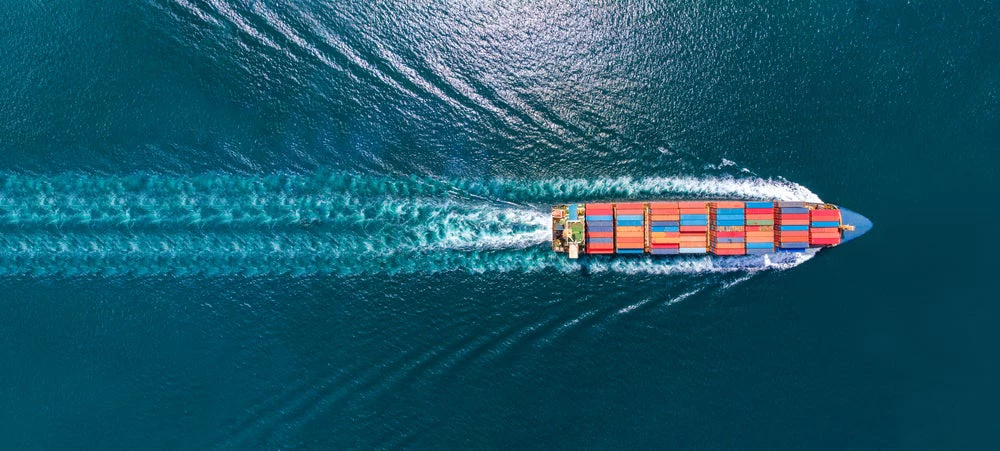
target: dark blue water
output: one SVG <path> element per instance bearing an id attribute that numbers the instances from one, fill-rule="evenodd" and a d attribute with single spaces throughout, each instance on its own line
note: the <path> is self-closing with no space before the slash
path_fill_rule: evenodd
<path id="1" fill-rule="evenodd" d="M 405 3 L 158 0 L 115 2 L 7 2 L 0 7 L 0 375 L 0 435 L 10 448 L 627 448 L 985 448 L 995 446 L 1000 309 L 993 276 L 1000 127 L 1000 6 L 993 2 L 686 2 L 634 5 L 511 2 Z M 706 258 L 565 260 L 548 251 L 547 205 L 570 201 L 701 197 L 818 200 L 842 204 L 874 219 L 875 229 L 859 240 L 808 259 L 769 265 Z"/>

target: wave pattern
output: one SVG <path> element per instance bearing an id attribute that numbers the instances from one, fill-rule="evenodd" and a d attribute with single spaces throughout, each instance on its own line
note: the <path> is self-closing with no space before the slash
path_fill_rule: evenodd
<path id="1" fill-rule="evenodd" d="M 403 273 L 453 271 L 536 271 L 546 269 L 660 273 L 746 270 L 795 263 L 797 258 L 776 263 L 756 257 L 741 259 L 701 257 L 664 260 L 607 259 L 572 262 L 553 254 L 543 245 L 550 235 L 546 202 L 571 200 L 687 197 L 698 196 L 819 200 L 805 188 L 788 182 L 748 178 L 676 178 L 580 180 L 576 179 L 530 182 L 510 180 L 486 181 L 413 177 L 400 178 L 333 173 L 312 175 L 285 174 L 262 177 L 216 174 L 187 177 L 161 175 L 107 176 L 65 174 L 51 177 L 12 175 L 0 177 L 0 275 L 277 275 Z"/>

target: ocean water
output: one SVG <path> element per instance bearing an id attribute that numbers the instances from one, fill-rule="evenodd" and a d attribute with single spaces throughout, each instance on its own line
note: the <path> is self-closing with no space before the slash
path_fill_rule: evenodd
<path id="1" fill-rule="evenodd" d="M 651 2 L 638 4 L 553 2 L 368 2 L 173 0 L 6 2 L 0 6 L 0 288 L 0 438 L 11 449 L 674 448 L 995 448 L 1000 305 L 993 273 L 1000 128 L 1000 6 L 994 2 Z M 872 233 L 810 258 L 595 258 L 571 262 L 548 249 L 548 205 L 572 201 L 706 198 L 824 200 L 856 210 L 875 221 Z"/>

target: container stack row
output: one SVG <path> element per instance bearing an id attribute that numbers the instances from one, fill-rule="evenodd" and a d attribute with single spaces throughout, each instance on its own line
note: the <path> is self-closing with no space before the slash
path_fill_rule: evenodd
<path id="1" fill-rule="evenodd" d="M 680 252 L 681 235 L 680 230 L 680 210 L 677 202 L 660 202 L 649 204 L 649 229 L 650 253 L 654 255 L 674 255 Z"/>
<path id="2" fill-rule="evenodd" d="M 743 255 L 747 253 L 745 232 L 746 216 L 745 203 L 732 201 L 712 202 L 710 216 L 710 249 L 714 255 Z"/>
<path id="3" fill-rule="evenodd" d="M 641 203 L 619 203 L 615 205 L 615 243 L 616 253 L 621 254 L 640 254 L 644 253 L 645 241 L 645 206 Z"/>
<path id="4" fill-rule="evenodd" d="M 809 209 L 801 202 L 778 202 L 775 208 L 778 248 L 787 251 L 801 251 L 809 246 Z"/>
<path id="5" fill-rule="evenodd" d="M 610 254 L 614 253 L 614 234 L 613 209 L 612 204 L 606 203 L 602 204 L 585 204 L 586 234 L 585 250 L 587 254 Z"/>
<path id="6" fill-rule="evenodd" d="M 680 222 L 679 226 L 680 240 L 679 253 L 684 254 L 700 254 L 707 253 L 708 249 L 708 223 L 709 211 L 708 202 L 702 201 L 686 201 L 677 203 L 680 215 Z"/>
<path id="7" fill-rule="evenodd" d="M 840 211 L 835 209 L 812 209 L 810 213 L 809 242 L 810 246 L 828 246 L 840 244 L 841 234 L 839 229 L 841 221 Z"/>
<path id="8" fill-rule="evenodd" d="M 746 240 L 746 254 L 768 254 L 774 252 L 775 240 L 775 217 L 774 202 L 747 201 L 745 210 L 746 218 L 745 234 Z"/>

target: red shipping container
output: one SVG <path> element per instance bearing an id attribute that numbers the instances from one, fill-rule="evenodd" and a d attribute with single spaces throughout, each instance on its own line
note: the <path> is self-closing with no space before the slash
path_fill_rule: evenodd
<path id="1" fill-rule="evenodd" d="M 840 243 L 840 238 L 819 238 L 810 240 L 810 244 L 829 245 L 835 245 Z"/>
<path id="2" fill-rule="evenodd" d="M 744 232 L 740 231 L 718 231 L 713 233 L 715 236 L 723 238 L 735 238 L 744 237 Z"/>
<path id="3" fill-rule="evenodd" d="M 801 213 L 803 214 L 782 214 L 778 216 L 782 221 L 789 220 L 809 220 L 809 214 Z"/>
<path id="4" fill-rule="evenodd" d="M 653 243 L 655 244 L 651 244 L 651 248 L 666 249 L 674 249 L 679 248 L 679 244 L 677 243 Z"/>
<path id="5" fill-rule="evenodd" d="M 819 209 L 814 209 L 810 211 L 810 215 L 817 217 L 825 217 L 823 218 L 831 217 L 835 217 L 839 218 L 840 214 L 839 210 Z"/>
<path id="6" fill-rule="evenodd" d="M 747 208 L 744 213 L 748 215 L 752 214 L 769 215 L 774 215 L 774 210 L 767 208 Z"/>
<path id="7" fill-rule="evenodd" d="M 707 226 L 680 226 L 679 228 L 680 232 L 705 232 L 709 229 L 708 228 Z"/>
<path id="8" fill-rule="evenodd" d="M 822 228 L 811 228 L 808 230 L 812 233 L 837 233 L 839 234 L 840 229 L 835 227 L 826 227 Z"/>
<path id="9" fill-rule="evenodd" d="M 793 220 L 779 219 L 778 222 L 779 225 L 809 225 L 809 221 L 808 219 L 800 220 Z"/>
<path id="10" fill-rule="evenodd" d="M 654 202 L 650 203 L 650 208 L 669 209 L 674 209 L 679 208 L 677 202 Z"/>
<path id="11" fill-rule="evenodd" d="M 617 203 L 616 206 L 620 209 L 640 209 L 644 208 L 643 204 L 641 203 Z"/>
<path id="12" fill-rule="evenodd" d="M 587 232 L 586 235 L 589 238 L 612 238 L 613 236 L 613 232 Z"/>
<path id="13" fill-rule="evenodd" d="M 745 249 L 712 249 L 712 253 L 716 255 L 745 255 Z"/>

